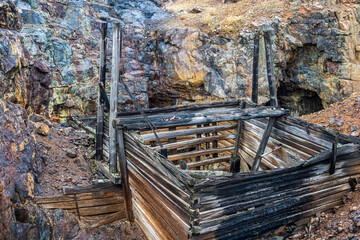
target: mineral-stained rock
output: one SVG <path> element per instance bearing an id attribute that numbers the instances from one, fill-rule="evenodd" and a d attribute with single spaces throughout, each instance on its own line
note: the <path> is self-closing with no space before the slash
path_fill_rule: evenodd
<path id="1" fill-rule="evenodd" d="M 23 24 L 29 24 L 40 25 L 44 24 L 44 20 L 42 16 L 37 12 L 33 10 L 31 10 L 23 9 L 20 14 L 22 21 Z"/>
<path id="2" fill-rule="evenodd" d="M 27 121 L 27 112 L 19 105 L 8 102 L 0 98 L 0 200 L 0 239 L 8 240 L 9 239 L 72 239 L 79 234 L 80 228 L 77 220 L 72 215 L 67 213 L 63 210 L 57 210 L 52 213 L 42 209 L 33 203 L 35 184 L 44 164 L 42 164 L 45 149 L 40 146 L 36 145 L 35 136 L 32 130 L 31 123 Z M 85 231 L 82 236 L 86 239 L 89 239 Z M 38 121 L 37 124 L 44 124 Z M 31 119 L 35 119 L 34 115 Z"/>
<path id="3" fill-rule="evenodd" d="M 13 230 L 16 226 L 16 216 L 13 203 L 24 203 L 26 199 L 31 199 L 34 195 L 34 177 L 39 169 L 35 163 L 38 159 L 36 153 L 34 136 L 33 138 L 30 129 L 27 128 L 27 115 L 25 111 L 21 106 L 10 103 L 0 99 L 0 186 L 0 217 L 0 239 L 12 239 L 12 234 L 16 234 Z M 25 226 L 20 226 L 23 232 Z"/>
<path id="4" fill-rule="evenodd" d="M 0 43 L 0 92 L 6 99 L 20 104 L 31 112 L 48 115 L 58 120 L 62 120 L 72 114 L 94 114 L 96 111 L 99 41 L 100 34 L 98 16 L 119 18 L 124 24 L 123 47 L 125 79 L 130 89 L 143 107 L 160 106 L 206 100 L 238 99 L 238 86 L 246 86 L 246 96 L 250 95 L 252 71 L 252 60 L 254 32 L 260 28 L 270 30 L 273 45 L 275 72 L 280 104 L 298 114 L 318 110 L 334 102 L 342 100 L 355 91 L 360 90 L 360 49 L 359 35 L 360 29 L 360 9 L 354 1 L 345 3 L 339 1 L 339 7 L 335 12 L 329 7 L 307 7 L 296 1 L 289 10 L 288 18 L 281 19 L 276 16 L 268 21 L 260 18 L 253 27 L 241 30 L 236 36 L 216 35 L 209 35 L 198 30 L 186 27 L 169 27 L 166 23 L 171 15 L 160 7 L 167 1 L 160 0 L 108 1 L 57 1 L 33 0 L 13 1 L 7 0 L 0 4 L 0 29 Z M 265 68 L 264 44 L 261 42 L 260 57 L 260 102 L 265 103 L 269 100 Z M 128 96 L 120 86 L 119 104 L 122 110 L 134 109 Z M 107 79 L 110 79 L 111 65 L 112 24 L 108 24 L 108 70 Z M 36 66 L 37 61 L 47 66 L 49 72 L 41 72 Z M 22 29 L 20 27 L 18 11 L 21 13 Z M 21 31 L 19 33 L 8 29 Z M 43 100 L 38 96 L 44 96 Z"/>
<path id="5" fill-rule="evenodd" d="M 9 0 L 4 0 L 0 2 L 0 28 L 2 28 L 14 30 L 20 30 L 21 26 L 20 19 L 19 15 L 13 1 Z"/>
<path id="6" fill-rule="evenodd" d="M 50 128 L 48 127 L 49 126 L 43 123 L 38 123 L 40 122 L 36 123 L 35 122 L 36 129 L 36 133 L 40 134 L 38 135 L 47 136 L 49 134 Z"/>

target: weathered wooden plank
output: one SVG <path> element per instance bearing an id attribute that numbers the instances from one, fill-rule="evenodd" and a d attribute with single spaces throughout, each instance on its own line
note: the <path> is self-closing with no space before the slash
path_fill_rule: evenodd
<path id="1" fill-rule="evenodd" d="M 273 57 L 272 52 L 272 48 L 270 35 L 270 31 L 265 31 L 264 34 L 265 49 L 266 55 L 267 73 L 267 77 L 269 86 L 270 98 L 270 105 L 274 107 L 278 107 L 278 103 L 275 78 L 274 73 Z"/>
<path id="2" fill-rule="evenodd" d="M 311 156 L 319 153 L 320 151 L 326 149 L 305 139 L 297 137 L 296 135 L 289 133 L 277 128 L 279 120 L 274 125 L 269 143 L 270 146 L 274 147 L 282 145 L 288 154 L 289 153 L 297 158 L 305 160 Z M 252 138 L 256 138 L 262 133 L 266 126 L 262 121 L 254 121 L 250 120 L 252 121 L 245 122 L 245 131 L 244 138 L 246 139 L 245 143 L 248 144 L 248 141 L 254 139 Z M 281 156 L 284 161 L 288 160 Z M 260 143 L 260 137 L 259 140 Z"/>
<path id="3" fill-rule="evenodd" d="M 142 217 L 148 219 L 147 223 L 152 225 L 148 226 L 152 229 L 153 232 L 157 232 L 155 236 L 159 237 L 158 239 L 170 240 L 174 239 L 175 240 L 181 239 L 176 234 L 163 220 L 159 214 L 141 195 L 138 191 L 133 191 L 134 204 L 141 212 Z M 153 239 L 155 239 L 154 236 Z"/>
<path id="4" fill-rule="evenodd" d="M 253 66 L 252 85 L 252 102 L 257 103 L 258 103 L 258 78 L 259 60 L 259 46 L 260 48 L 259 41 L 259 33 L 255 33 L 254 42 L 253 61 Z"/>
<path id="5" fill-rule="evenodd" d="M 238 127 L 236 135 L 235 150 L 231 157 L 230 164 L 230 172 L 234 173 L 235 172 L 240 172 L 241 159 L 238 154 L 239 154 L 239 149 L 241 136 L 244 124 L 244 121 L 240 120 L 238 122 Z M 241 101 L 240 104 L 240 109 L 244 109 L 245 107 L 245 101 Z M 244 97 L 243 95 L 242 97 Z"/>
<path id="6" fill-rule="evenodd" d="M 169 144 L 174 143 L 177 141 L 176 136 L 175 138 L 173 137 L 171 138 L 169 138 L 168 141 Z M 172 155 L 177 153 L 177 152 L 176 148 L 172 148 L 169 152 L 169 155 Z M 176 131 L 176 127 L 170 127 L 169 129 L 169 133 L 170 132 Z M 169 149 L 166 145 L 162 146 L 166 149 Z"/>
<path id="7" fill-rule="evenodd" d="M 120 192 L 115 192 L 111 190 L 109 190 L 105 189 L 97 192 L 91 192 L 75 194 L 78 201 L 84 200 L 95 199 L 99 199 L 117 197 L 122 197 L 122 193 Z M 36 196 L 34 201 L 38 204 L 54 203 L 61 202 L 69 202 L 74 201 L 74 195 L 62 195 L 58 196 Z"/>
<path id="8" fill-rule="evenodd" d="M 159 138 L 161 139 L 173 137 L 179 137 L 197 134 L 207 133 L 220 131 L 228 129 L 233 129 L 238 125 L 234 124 L 223 124 L 225 125 L 213 126 L 211 127 L 197 128 L 182 130 L 178 130 L 170 132 L 162 132 L 158 133 Z M 141 135 L 141 138 L 145 141 L 150 141 L 155 140 L 155 137 L 153 133 L 151 133 L 147 134 Z"/>
<path id="9" fill-rule="evenodd" d="M 169 202 L 167 198 L 151 186 L 151 184 L 143 180 L 140 175 L 136 176 L 136 175 L 132 176 L 134 172 L 130 171 L 130 183 L 137 191 L 142 197 L 142 203 L 147 206 L 153 209 L 152 214 L 159 215 L 158 221 L 165 225 L 169 228 L 177 235 L 183 235 L 187 236 L 190 227 L 189 222 L 190 218 L 189 217 L 184 221 L 178 214 L 182 212 L 178 211 L 173 211 L 174 209 L 173 203 Z"/>
<path id="10" fill-rule="evenodd" d="M 279 117 L 284 115 L 289 114 L 289 110 L 281 109 L 269 109 L 265 107 L 259 107 L 261 108 L 240 110 L 230 114 L 207 115 L 195 117 L 190 116 L 185 118 L 179 118 L 175 119 L 170 115 L 166 118 L 161 118 L 154 121 L 154 117 L 149 117 L 152 121 L 155 126 L 160 127 L 170 127 L 185 126 L 203 124 L 218 122 L 229 121 L 246 120 L 258 118 L 275 117 Z M 126 124 L 127 129 L 132 130 L 140 129 L 144 130 L 148 128 L 147 124 L 143 122 L 134 123 L 128 122 L 130 123 Z M 123 121 L 117 118 L 115 121 L 117 125 L 124 125 Z"/>
<path id="11" fill-rule="evenodd" d="M 169 121 L 177 119 L 193 118 L 196 117 L 210 116 L 222 114 L 232 114 L 238 112 L 238 108 L 233 106 L 217 108 L 212 108 L 193 111 L 195 110 L 188 110 L 176 112 L 170 112 L 154 114 L 151 114 L 147 117 L 152 121 Z M 143 116 L 141 115 L 133 115 L 135 116 L 118 117 L 116 121 L 119 125 L 123 124 L 140 123 L 144 122 Z M 264 109 L 267 107 L 258 106 L 253 109 L 253 110 L 262 108 Z"/>
<path id="12" fill-rule="evenodd" d="M 230 139 L 235 139 L 235 135 L 231 134 L 228 134 L 224 135 L 218 135 L 200 138 L 193 139 L 185 141 L 180 141 L 172 143 L 166 144 L 165 143 L 164 148 L 170 149 L 174 149 L 182 147 L 189 147 L 194 146 L 198 144 L 205 143 L 209 143 L 213 141 L 216 141 Z M 160 151 L 161 147 L 159 146 L 158 146 L 151 148 L 157 151 Z"/>
<path id="13" fill-rule="evenodd" d="M 193 104 L 182 106 L 174 106 L 162 108 L 158 108 L 144 109 L 144 112 L 148 114 L 168 113 L 171 112 L 192 111 L 196 111 L 205 110 L 213 108 L 233 107 L 237 107 L 239 103 L 238 99 L 235 101 L 229 101 L 217 102 L 206 104 Z M 140 115 L 140 112 L 136 111 L 125 111 L 127 112 L 122 112 L 118 113 L 118 117 L 133 115 Z"/>
<path id="14" fill-rule="evenodd" d="M 79 208 L 90 208 L 100 206 L 116 204 L 120 204 L 123 203 L 123 199 L 124 200 L 122 196 L 115 196 L 117 197 L 104 198 L 92 199 L 80 200 L 82 199 L 76 200 Z M 72 198 L 72 201 L 62 202 L 44 203 L 40 204 L 42 208 L 49 209 L 65 209 L 63 210 L 75 209 L 77 208 L 75 200 L 75 198 Z"/>
<path id="15" fill-rule="evenodd" d="M 173 155 L 168 157 L 169 160 L 172 161 L 183 159 L 200 156 L 208 154 L 217 153 L 219 153 L 233 150 L 235 148 L 232 146 L 230 147 L 220 148 L 214 149 L 210 149 L 198 151 L 184 153 Z"/>
<path id="16" fill-rule="evenodd" d="M 95 192 L 102 191 L 117 191 L 120 189 L 118 185 L 114 185 L 113 183 L 102 183 L 100 184 L 83 186 L 69 187 L 65 187 L 63 188 L 63 192 L 65 195 L 69 195 L 83 193 Z"/>
<path id="17" fill-rule="evenodd" d="M 133 222 L 134 220 L 132 209 L 131 193 L 130 191 L 128 173 L 126 156 L 125 151 L 124 138 L 123 129 L 117 129 L 118 147 L 119 162 L 121 174 L 121 180 L 123 188 L 124 200 L 126 212 L 126 214 L 128 221 Z"/>
<path id="18" fill-rule="evenodd" d="M 251 171 L 258 171 L 262 157 L 260 156 L 263 154 L 270 136 L 272 129 L 276 120 L 276 118 L 270 118 L 262 138 L 258 149 L 256 155 L 254 159 L 254 162 L 252 166 Z"/>
<path id="19" fill-rule="evenodd" d="M 332 150 L 331 161 L 329 170 L 329 174 L 334 174 L 335 172 L 336 163 L 337 153 L 338 138 L 336 137 L 334 142 L 333 145 Z"/>
<path id="20" fill-rule="evenodd" d="M 214 140 L 212 143 L 212 147 L 214 148 L 218 148 L 218 140 Z M 214 131 L 213 133 L 212 131 L 212 136 L 214 136 L 214 137 L 218 135 L 218 132 Z M 218 153 L 214 153 L 213 156 L 213 158 L 217 158 L 218 157 Z M 216 122 L 212 124 L 212 126 L 216 126 L 218 123 Z"/>
<path id="21" fill-rule="evenodd" d="M 192 162 L 187 164 L 189 168 L 193 168 L 195 167 L 207 165 L 216 163 L 225 162 L 230 160 L 230 156 L 222 156 L 224 157 L 220 157 L 209 159 L 208 159 L 198 162 Z"/>
<path id="22" fill-rule="evenodd" d="M 201 144 L 196 144 L 196 151 L 199 151 L 197 152 L 201 151 L 202 147 L 201 148 Z M 196 162 L 201 161 L 201 155 L 197 155 L 195 158 L 195 160 Z M 196 135 L 197 139 L 201 139 L 202 138 L 202 134 L 198 134 Z M 197 128 L 201 128 L 202 126 L 200 123 L 198 126 L 197 124 Z M 200 167 L 197 167 L 197 170 L 200 170 Z M 169 160 L 171 161 L 170 158 Z"/>
<path id="23" fill-rule="evenodd" d="M 101 32 L 100 49 L 100 58 L 99 62 L 100 66 L 99 73 L 99 91 L 98 98 L 97 103 L 98 101 L 97 107 L 98 105 L 97 114 L 96 137 L 96 159 L 101 161 L 102 157 L 103 142 L 104 126 L 104 102 L 103 98 L 101 97 L 102 93 L 101 94 L 100 87 L 105 86 L 106 70 L 106 43 L 107 27 L 107 23 L 105 22 L 101 22 L 103 23 L 100 23 Z M 107 97 L 108 96 L 103 96 L 103 97 Z"/>
<path id="24" fill-rule="evenodd" d="M 123 211 L 124 205 L 125 204 L 114 204 L 110 205 L 107 205 L 94 207 L 88 208 L 79 208 L 80 217 L 81 216 L 93 216 L 107 214 Z M 76 213 L 77 211 L 77 209 L 72 209 L 74 210 L 68 210 L 69 212 Z"/>
<path id="25" fill-rule="evenodd" d="M 113 222 L 124 218 L 126 217 L 126 214 L 123 212 L 117 212 L 115 213 L 105 217 L 99 221 L 97 221 L 90 226 L 90 229 L 94 228 L 98 228 L 99 227 Z"/>
<path id="26" fill-rule="evenodd" d="M 118 87 L 120 75 L 120 71 L 119 66 L 120 68 L 121 44 L 121 27 L 120 23 L 113 23 L 113 43 L 112 62 L 112 66 L 111 89 L 110 99 L 109 130 L 109 139 L 110 137 L 109 145 L 110 143 L 109 150 L 109 162 L 110 164 L 109 169 L 111 173 L 117 173 L 117 155 L 116 148 L 117 150 L 116 141 L 116 128 L 111 124 L 116 118 L 117 114 L 118 98 Z"/>

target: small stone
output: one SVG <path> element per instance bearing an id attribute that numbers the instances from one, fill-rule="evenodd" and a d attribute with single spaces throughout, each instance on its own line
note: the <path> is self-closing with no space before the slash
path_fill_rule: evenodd
<path id="1" fill-rule="evenodd" d="M 29 116 L 29 120 L 33 121 L 34 122 L 43 122 L 45 119 L 46 118 L 42 116 L 37 114 L 32 114 Z"/>
<path id="2" fill-rule="evenodd" d="M 338 126 L 342 126 L 344 123 L 344 122 L 341 117 L 336 123 Z"/>
<path id="3" fill-rule="evenodd" d="M 338 227 L 337 230 L 339 233 L 343 231 L 345 229 L 342 227 Z"/>
<path id="4" fill-rule="evenodd" d="M 331 116 L 328 121 L 330 125 L 335 123 L 335 117 L 333 116 Z"/>
<path id="5" fill-rule="evenodd" d="M 71 100 L 68 99 L 65 104 L 67 107 L 71 108 L 75 106 L 75 102 Z"/>
<path id="6" fill-rule="evenodd" d="M 352 132 L 358 130 L 358 128 L 354 126 L 350 126 L 351 128 L 351 130 Z"/>
<path id="7" fill-rule="evenodd" d="M 68 150 L 66 153 L 66 157 L 67 156 L 71 158 L 76 158 L 78 155 L 75 153 Z"/>
<path id="8" fill-rule="evenodd" d="M 351 136 L 358 137 L 359 136 L 359 132 L 355 131 L 356 132 L 352 132 L 351 135 Z"/>
<path id="9" fill-rule="evenodd" d="M 43 136 L 47 136 L 48 135 L 50 130 L 49 126 L 45 125 L 47 124 L 41 123 L 37 123 L 35 124 L 36 128 L 36 133 Z"/>
<path id="10" fill-rule="evenodd" d="M 202 12 L 202 9 L 198 6 L 194 6 L 192 10 L 191 9 L 190 13 L 198 13 Z"/>

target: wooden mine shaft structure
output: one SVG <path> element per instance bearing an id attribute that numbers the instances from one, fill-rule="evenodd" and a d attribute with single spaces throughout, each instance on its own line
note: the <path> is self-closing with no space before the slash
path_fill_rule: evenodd
<path id="1" fill-rule="evenodd" d="M 267 62 L 267 73 L 271 98 L 269 106 L 258 106 L 257 101 L 259 49 L 260 34 L 255 36 L 252 98 L 252 102 L 245 101 L 243 92 L 239 101 L 158 108 L 142 110 L 129 91 L 124 81 L 121 60 L 122 45 L 120 22 L 113 22 L 112 76 L 110 102 L 107 98 L 105 88 L 106 54 L 106 40 L 107 22 L 102 22 L 101 27 L 101 46 L 98 112 L 97 117 L 77 118 L 89 127 L 96 127 L 96 142 L 97 164 L 102 172 L 114 182 L 122 184 L 127 218 L 131 221 L 136 220 L 148 239 L 254 239 L 287 224 L 302 225 L 316 212 L 328 210 L 341 203 L 343 195 L 351 189 L 349 179 L 358 175 L 360 167 L 359 139 L 337 133 L 324 127 L 314 125 L 288 115 L 289 111 L 278 107 L 277 102 L 269 33 L 264 32 Z M 139 111 L 117 112 L 117 99 L 119 83 L 128 91 Z M 104 113 L 105 105 L 108 110 L 108 114 Z"/>

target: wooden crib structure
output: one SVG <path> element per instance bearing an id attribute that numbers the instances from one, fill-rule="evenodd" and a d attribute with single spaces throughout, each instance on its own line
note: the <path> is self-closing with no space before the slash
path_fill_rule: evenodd
<path id="1" fill-rule="evenodd" d="M 257 106 L 257 71 L 259 36 L 255 37 L 253 92 L 252 102 L 243 99 L 238 101 L 157 108 L 128 112 L 117 112 L 117 91 L 119 82 L 123 83 L 120 67 L 121 39 L 120 23 L 113 23 L 113 66 L 110 101 L 107 100 L 105 89 L 105 51 L 106 23 L 102 23 L 101 65 L 100 74 L 100 93 L 97 117 L 89 117 L 77 118 L 88 128 L 96 128 L 96 140 L 97 164 L 100 170 L 116 184 L 121 183 L 123 188 L 127 218 L 138 223 L 148 239 L 255 239 L 285 225 L 300 226 L 318 211 L 326 211 L 341 203 L 343 195 L 352 189 L 349 180 L 359 175 L 360 165 L 359 139 L 337 133 L 321 126 L 310 124 L 297 118 L 288 116 L 290 111 L 277 107 L 276 91 L 271 59 L 270 37 L 265 35 L 268 65 L 268 77 L 271 97 L 270 106 Z M 103 112 L 106 105 L 109 110 L 107 115 Z"/>

